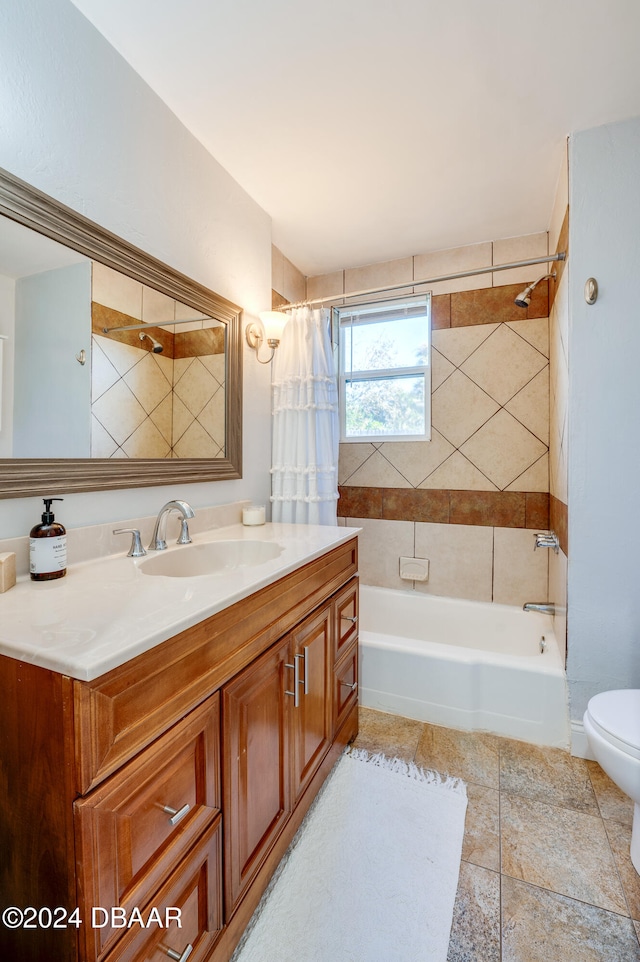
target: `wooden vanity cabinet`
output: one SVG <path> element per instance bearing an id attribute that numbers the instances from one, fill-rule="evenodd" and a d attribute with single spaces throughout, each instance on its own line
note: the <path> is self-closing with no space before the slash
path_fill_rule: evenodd
<path id="1" fill-rule="evenodd" d="M 70 914 L 77 905 L 83 922 L 79 927 L 0 930 L 2 955 L 30 962 L 146 962 L 188 955 L 192 962 L 227 962 L 270 878 L 334 762 L 357 731 L 357 541 L 354 537 L 255 593 L 88 683 L 0 655 L 0 900 L 4 906 L 58 907 Z M 91 928 L 91 911 L 96 906 L 140 911 L 143 920 L 167 907 L 181 907 L 183 928 L 112 924 Z"/>

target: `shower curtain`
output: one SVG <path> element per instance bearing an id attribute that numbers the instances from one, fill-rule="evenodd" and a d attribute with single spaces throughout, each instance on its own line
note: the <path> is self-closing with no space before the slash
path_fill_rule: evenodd
<path id="1" fill-rule="evenodd" d="M 293 309 L 274 358 L 272 372 L 273 425 L 272 458 L 272 521 L 336 525 L 338 445 L 339 434 L 338 413 L 338 393 L 329 330 L 329 313 L 326 309 L 314 310 L 308 307 Z"/>

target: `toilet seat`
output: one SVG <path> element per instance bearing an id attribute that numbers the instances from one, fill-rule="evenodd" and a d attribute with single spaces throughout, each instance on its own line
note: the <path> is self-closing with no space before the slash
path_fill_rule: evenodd
<path id="1" fill-rule="evenodd" d="M 625 689 L 601 692 L 589 700 L 587 711 L 589 719 L 597 733 L 606 741 L 630 756 L 640 759 L 640 689 Z"/>

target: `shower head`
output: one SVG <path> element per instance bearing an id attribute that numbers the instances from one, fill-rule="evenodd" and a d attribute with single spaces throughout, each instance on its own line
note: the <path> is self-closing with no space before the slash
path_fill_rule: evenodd
<path id="1" fill-rule="evenodd" d="M 146 337 L 151 343 L 151 349 L 153 353 L 163 353 L 163 345 L 158 341 L 145 332 L 140 332 L 139 337 L 140 341 L 143 341 Z"/>
<path id="2" fill-rule="evenodd" d="M 519 307 L 523 308 L 527 308 L 530 304 L 531 294 L 535 285 L 528 285 L 515 299 L 515 304 Z"/>
<path id="3" fill-rule="evenodd" d="M 553 272 L 552 273 L 541 276 L 538 280 L 527 286 L 522 292 L 517 295 L 514 302 L 517 306 L 525 309 L 530 305 L 531 295 L 535 287 L 543 280 L 549 278 L 555 278 L 557 273 Z"/>

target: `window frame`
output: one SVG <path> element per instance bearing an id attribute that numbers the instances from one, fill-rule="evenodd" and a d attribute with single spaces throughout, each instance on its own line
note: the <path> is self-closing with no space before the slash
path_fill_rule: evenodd
<path id="1" fill-rule="evenodd" d="M 427 441 L 431 439 L 431 361 L 432 355 L 431 332 L 431 318 L 432 296 L 430 291 L 417 295 L 413 294 L 404 296 L 377 300 L 372 299 L 355 303 L 347 303 L 332 307 L 333 344 L 337 354 L 337 362 L 339 397 L 340 443 L 374 443 Z M 425 364 L 420 365 L 374 369 L 373 368 L 346 372 L 345 367 L 343 331 L 345 324 L 341 319 L 346 315 L 352 316 L 360 311 L 364 314 L 377 312 L 392 311 L 397 308 L 399 313 L 403 305 L 417 306 L 425 305 L 427 355 Z M 390 380 L 405 376 L 413 376 L 417 374 L 424 377 L 424 432 L 416 434 L 388 434 L 348 435 L 346 430 L 347 410 L 346 391 L 347 383 L 355 381 L 375 381 Z"/>

